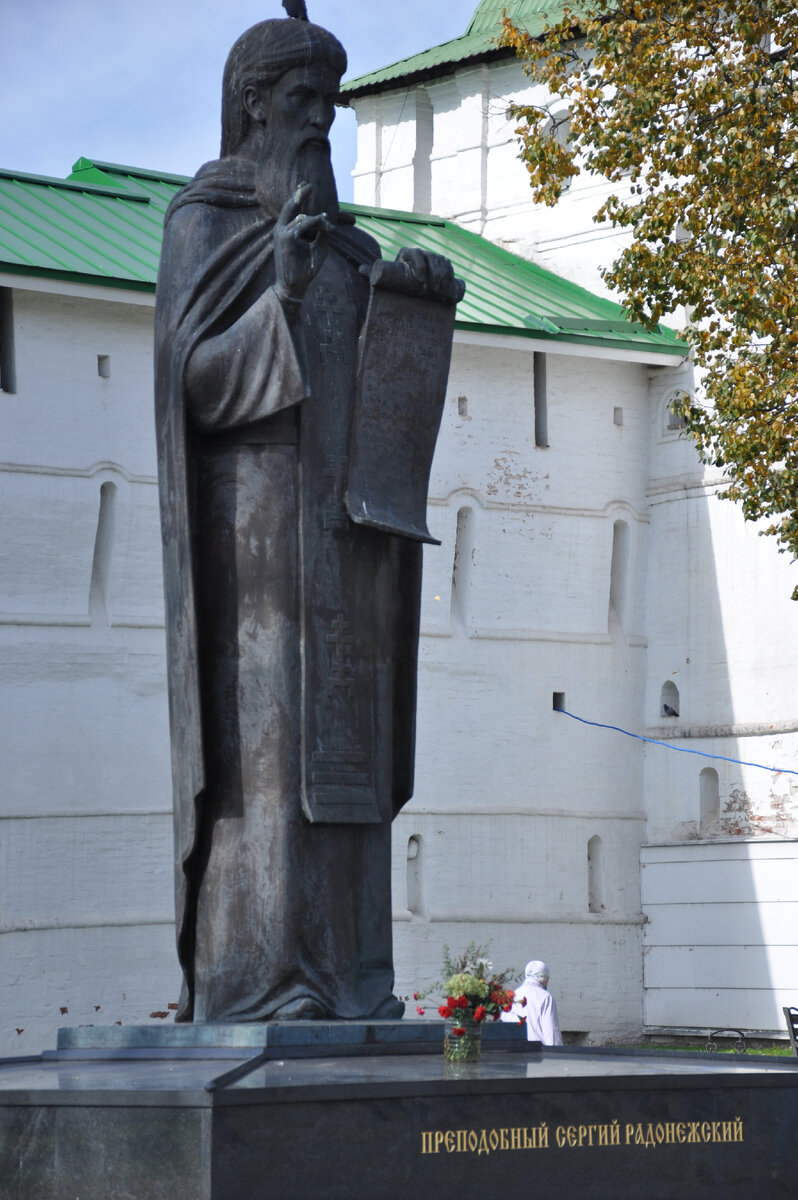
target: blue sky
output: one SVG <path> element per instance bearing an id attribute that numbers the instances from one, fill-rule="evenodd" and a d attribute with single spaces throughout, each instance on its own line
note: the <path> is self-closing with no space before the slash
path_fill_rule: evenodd
<path id="1" fill-rule="evenodd" d="M 238 35 L 259 20 L 284 14 L 279 0 L 73 0 L 0 0 L 2 63 L 0 70 L 0 166 L 43 175 L 65 176 L 79 156 L 186 174 L 218 154 L 220 85 L 226 53 Z M 373 0 L 369 1 L 307 0 L 311 19 L 335 32 L 348 51 L 351 77 L 463 34 L 478 0 Z M 340 110 L 333 131 L 334 158 L 341 197 L 351 198 L 351 173 L 355 158 L 354 114 Z"/>

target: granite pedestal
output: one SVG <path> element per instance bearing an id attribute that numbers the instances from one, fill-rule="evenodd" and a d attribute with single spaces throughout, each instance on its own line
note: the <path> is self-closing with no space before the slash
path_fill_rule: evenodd
<path id="1" fill-rule="evenodd" d="M 0 1197 L 4 1200 L 291 1200 L 392 1200 L 409 1197 L 458 1200 L 508 1189 L 557 1197 L 657 1200 L 794 1196 L 798 1187 L 798 1062 L 764 1057 L 540 1048 L 526 1042 L 513 1025 L 488 1026 L 480 1065 L 447 1065 L 442 1058 L 442 1022 L 410 1021 L 360 1024 L 62 1029 L 57 1050 L 37 1058 L 0 1061 Z"/>

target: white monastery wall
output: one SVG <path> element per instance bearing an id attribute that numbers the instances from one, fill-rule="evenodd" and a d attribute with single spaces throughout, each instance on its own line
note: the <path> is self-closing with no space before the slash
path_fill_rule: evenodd
<path id="1" fill-rule="evenodd" d="M 152 395 L 152 296 L 142 296 L 139 303 L 124 302 L 114 288 L 89 289 L 95 298 L 81 297 L 77 304 L 74 293 L 47 292 L 43 285 L 14 281 L 14 319 L 17 395 L 2 394 L 6 429 L 4 457 L 13 462 L 44 463 L 49 467 L 73 470 L 77 463 L 87 467 L 108 461 L 122 467 L 129 476 L 155 478 L 156 468 L 152 420 L 142 420 L 142 398 Z M 99 376 L 98 356 L 108 357 L 108 378 Z"/>
<path id="2" fill-rule="evenodd" d="M 491 936 L 493 961 L 520 967 L 532 956 L 550 957 L 564 1027 L 574 1032 L 616 1038 L 640 1031 L 642 917 L 639 909 L 638 854 L 643 831 L 641 746 L 631 741 L 619 751 L 596 731 L 553 710 L 553 693 L 563 693 L 577 712 L 602 721 L 610 707 L 633 723 L 641 703 L 644 674 L 641 589 L 646 549 L 645 484 L 648 464 L 647 375 L 643 366 L 550 353 L 546 357 L 548 446 L 535 445 L 533 344 L 510 341 L 501 351 L 458 333 L 454 350 L 447 403 L 430 485 L 430 526 L 443 546 L 425 548 L 419 688 L 419 735 L 415 798 L 395 823 L 394 881 L 398 990 L 406 995 L 437 974 L 441 946 Z M 630 528 L 637 568 L 629 572 L 622 629 L 610 606 L 614 523 L 620 517 Z M 614 424 L 615 409 L 623 406 L 624 426 Z M 605 979 L 608 962 L 613 962 L 614 986 Z"/>
<path id="3" fill-rule="evenodd" d="M 717 499 L 721 478 L 701 465 L 691 443 L 668 425 L 674 392 L 692 381 L 683 369 L 652 371 L 648 407 L 627 403 L 617 380 L 592 390 L 596 363 L 587 362 L 576 394 L 595 394 L 593 407 L 579 406 L 579 425 L 566 419 L 544 454 L 545 470 L 506 455 L 529 511 L 508 511 L 501 527 L 534 544 L 528 576 L 502 597 L 499 587 L 490 616 L 472 619 L 471 638 L 495 628 L 524 627 L 523 612 L 544 640 L 514 645 L 506 670 L 522 669 L 529 681 L 558 678 L 570 712 L 672 743 L 677 751 L 633 741 L 610 731 L 577 729 L 566 719 L 567 747 L 549 740 L 563 719 L 543 711 L 543 686 L 532 719 L 534 747 L 549 768 L 560 756 L 575 784 L 572 794 L 588 803 L 588 762 L 605 784 L 593 789 L 598 808 L 636 782 L 646 822 L 643 844 L 646 1027 L 675 1030 L 726 1024 L 758 1031 L 781 1029 L 781 999 L 796 982 L 786 919 L 774 923 L 773 911 L 789 913 L 791 885 L 759 910 L 758 878 L 774 855 L 795 874 L 798 802 L 798 739 L 798 690 L 794 683 L 797 607 L 790 599 L 797 568 L 731 506 Z M 354 175 L 356 201 L 372 204 L 379 179 L 381 203 L 391 206 L 391 143 L 379 139 L 384 112 L 405 124 L 405 171 L 430 174 L 430 205 L 424 207 L 425 188 L 416 188 L 416 208 L 450 218 L 593 291 L 603 290 L 600 273 L 621 251 L 628 235 L 594 223 L 593 214 L 612 191 L 622 194 L 626 186 L 580 175 L 556 208 L 534 205 L 508 110 L 511 102 L 549 104 L 547 90 L 530 84 L 514 60 L 458 69 L 438 80 L 352 102 L 358 117 L 359 155 Z M 611 671 L 597 646 L 574 654 L 546 628 L 555 611 L 560 638 L 588 639 L 602 607 L 600 579 L 607 583 L 607 549 L 615 522 L 622 522 L 627 577 L 620 628 L 610 624 L 616 648 Z M 489 500 L 474 504 L 474 531 L 484 528 L 490 545 L 472 571 L 473 604 L 479 605 L 480 568 L 494 574 L 495 532 Z M 542 805 L 557 790 L 545 769 L 534 776 Z M 557 422 L 558 375 L 554 366 L 549 375 L 552 430 Z M 676 699 L 677 718 L 662 715 L 665 685 Z M 654 899 L 647 878 L 675 900 L 671 907 Z M 623 428 L 613 428 L 611 406 L 623 406 Z M 567 494 L 576 479 L 584 512 Z M 727 759 L 784 768 L 770 772 Z M 487 478 L 491 467 L 480 464 L 474 477 Z M 497 705 L 498 682 L 484 700 Z M 511 722 L 515 706 L 508 698 L 504 718 Z M 604 460 L 605 470 L 593 470 L 592 458 Z"/>
<path id="4" fill-rule="evenodd" d="M 397 987 L 406 996 L 437 975 L 442 944 L 492 936 L 495 962 L 519 967 L 535 953 L 554 959 L 565 1028 L 594 1036 L 619 1035 L 641 1027 L 641 924 L 637 864 L 643 817 L 640 801 L 642 756 L 635 743 L 609 755 L 596 732 L 553 711 L 553 693 L 561 692 L 589 714 L 606 707 L 609 686 L 631 722 L 642 687 L 642 590 L 629 583 L 627 637 L 609 612 L 613 525 L 619 514 L 634 532 L 635 555 L 645 555 L 646 375 L 642 366 L 547 354 L 548 446 L 535 446 L 533 343 L 487 345 L 458 333 L 443 428 L 433 471 L 430 522 L 443 544 L 426 552 L 422 629 L 416 799 L 397 822 L 394 851 Z M 152 413 L 150 305 L 110 292 L 107 299 L 37 290 L 30 284 L 14 290 L 17 392 L 0 396 L 10 436 L 0 478 L 4 500 L 0 631 L 6 664 L 0 746 L 6 768 L 0 808 L 0 1053 L 33 1053 L 52 1043 L 59 1023 L 145 1020 L 177 999 L 178 975 L 173 946 L 171 815 L 160 549 Z M 614 986 L 607 986 L 599 964 L 611 962 Z M 108 378 L 98 374 L 98 355 L 108 355 Z M 617 406 L 624 407 L 624 427 L 612 423 Z"/>
<path id="5" fill-rule="evenodd" d="M 14 280 L 16 393 L 0 393 L 5 438 L 1 464 L 0 635 L 3 656 L 0 758 L 4 763 L 0 823 L 0 1054 L 32 1053 L 53 1045 L 57 1025 L 93 1021 L 139 1023 L 177 998 L 178 977 L 173 950 L 171 806 L 160 549 L 152 413 L 152 298 L 127 304 L 117 292 L 95 299 L 38 290 L 49 285 Z M 108 378 L 98 374 L 98 355 L 107 356 Z"/>
<path id="6" fill-rule="evenodd" d="M 718 481 L 702 469 L 689 442 L 668 426 L 668 405 L 684 374 L 537 342 L 458 333 L 430 495 L 430 524 L 443 546 L 425 549 L 416 795 L 394 826 L 394 890 L 397 990 L 406 997 L 438 975 L 441 945 L 492 939 L 494 963 L 519 967 L 533 955 L 551 959 L 564 1029 L 598 1039 L 635 1035 L 643 1025 L 643 941 L 645 937 L 645 1023 L 652 1029 L 732 1026 L 769 1030 L 791 978 L 793 951 L 776 905 L 795 903 L 789 886 L 760 905 L 763 862 L 795 860 L 797 777 L 664 749 L 571 718 L 618 727 L 705 753 L 789 768 L 796 758 L 794 567 L 715 495 Z M 173 947 L 171 801 L 151 372 L 151 297 L 5 278 L 14 289 L 17 392 L 0 394 L 6 437 L 1 470 L 0 628 L 5 663 L 0 748 L 5 766 L 0 809 L 0 1053 L 33 1053 L 50 1044 L 64 1021 L 145 1021 L 177 999 L 178 975 Z M 395 104 L 390 135 L 403 154 L 379 201 L 406 207 L 458 166 L 436 130 L 454 130 L 457 98 L 431 87 L 415 101 L 431 147 L 427 174 Z M 462 194 L 475 215 L 476 148 L 462 145 Z M 678 688 L 678 719 L 661 715 L 664 684 Z M 546 355 L 546 394 L 535 396 L 534 353 Z M 535 407 L 545 401 L 546 437 L 536 439 Z M 482 70 L 463 73 L 473 92 Z"/>
<path id="7" fill-rule="evenodd" d="M 798 613 L 790 597 L 796 576 L 795 567 L 756 526 L 742 522 L 738 509 L 716 497 L 723 481 L 699 462 L 690 441 L 667 425 L 673 378 L 652 373 L 650 514 L 651 556 L 647 583 L 648 645 L 644 732 L 648 737 L 669 742 L 683 753 L 647 744 L 644 759 L 647 835 L 641 852 L 646 1028 L 679 1032 L 730 1027 L 762 1032 L 783 1032 L 782 1004 L 793 1003 L 798 984 L 793 933 L 798 825 L 798 774 L 798 730 L 794 660 Z M 676 717 L 662 713 L 663 687 L 667 688 Z M 746 764 L 781 767 L 781 772 Z"/>
<path id="8" fill-rule="evenodd" d="M 358 121 L 358 158 L 353 173 L 355 203 L 432 213 L 448 218 L 599 294 L 604 290 L 598 269 L 609 264 L 628 240 L 627 234 L 593 222 L 593 216 L 609 193 L 624 194 L 627 184 L 608 185 L 604 180 L 585 175 L 577 177 L 556 209 L 533 204 L 527 173 L 519 160 L 519 146 L 509 109 L 513 103 L 548 105 L 556 118 L 562 110 L 541 85 L 532 85 L 515 60 L 464 67 L 442 78 L 350 101 Z"/>

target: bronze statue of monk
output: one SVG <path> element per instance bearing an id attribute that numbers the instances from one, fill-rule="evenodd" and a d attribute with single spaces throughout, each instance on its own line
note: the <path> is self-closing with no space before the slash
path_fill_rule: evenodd
<path id="1" fill-rule="evenodd" d="M 339 207 L 327 140 L 347 56 L 335 37 L 307 20 L 264 20 L 239 38 L 228 57 L 223 86 L 221 158 L 203 167 L 168 209 L 156 307 L 156 411 L 163 534 L 176 842 L 177 935 L 184 982 L 178 1021 L 400 1018 L 404 1006 L 393 994 L 390 881 L 391 819 L 412 794 L 419 597 L 422 533 L 393 533 L 389 522 L 370 523 L 347 509 L 350 448 L 357 391 L 359 342 L 370 300 L 369 273 L 381 252 Z M 451 302 L 460 295 L 447 260 L 413 251 L 402 254 L 408 291 Z"/>

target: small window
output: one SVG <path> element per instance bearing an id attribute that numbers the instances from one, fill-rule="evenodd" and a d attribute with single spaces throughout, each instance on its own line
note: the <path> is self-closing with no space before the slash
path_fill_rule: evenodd
<path id="1" fill-rule="evenodd" d="M 686 421 L 684 417 L 678 410 L 678 403 L 674 402 L 668 406 L 667 411 L 666 428 L 668 432 L 674 432 L 682 430 L 686 428 Z"/>
<path id="2" fill-rule="evenodd" d="M 660 715 L 668 719 L 675 719 L 679 717 L 680 713 L 680 702 L 679 691 L 676 685 L 673 681 L 669 680 L 663 684 L 661 692 Z"/>
<path id="3" fill-rule="evenodd" d="M 613 424 L 618 427 L 623 427 L 624 421 L 623 408 L 616 406 L 613 411 Z"/>
<path id="4" fill-rule="evenodd" d="M 468 411 L 468 398 L 464 395 L 459 395 L 457 399 L 458 410 L 458 414 L 460 417 L 467 418 L 469 414 Z"/>
<path id="5" fill-rule="evenodd" d="M 565 711 L 566 696 L 564 692 L 554 692 L 552 706 L 554 711 Z"/>
<path id="6" fill-rule="evenodd" d="M 663 424 L 665 433 L 678 433 L 686 428 L 686 421 L 681 411 L 682 406 L 689 393 L 683 388 L 672 388 L 664 399 L 664 405 Z"/>
<path id="7" fill-rule="evenodd" d="M 98 374 L 101 378 L 106 379 L 110 377 L 110 355 L 97 355 L 97 366 Z"/>
<path id="8" fill-rule="evenodd" d="M 673 385 L 661 394 L 658 404 L 658 416 L 660 435 L 673 437 L 680 434 L 687 429 L 687 422 L 681 411 L 685 404 L 693 401 L 694 395 L 690 387 L 686 386 L 687 379 L 684 385 Z"/>
<path id="9" fill-rule="evenodd" d="M 0 286 L 0 391 L 12 394 L 17 390 L 16 381 L 14 335 L 13 308 L 12 289 Z"/>

